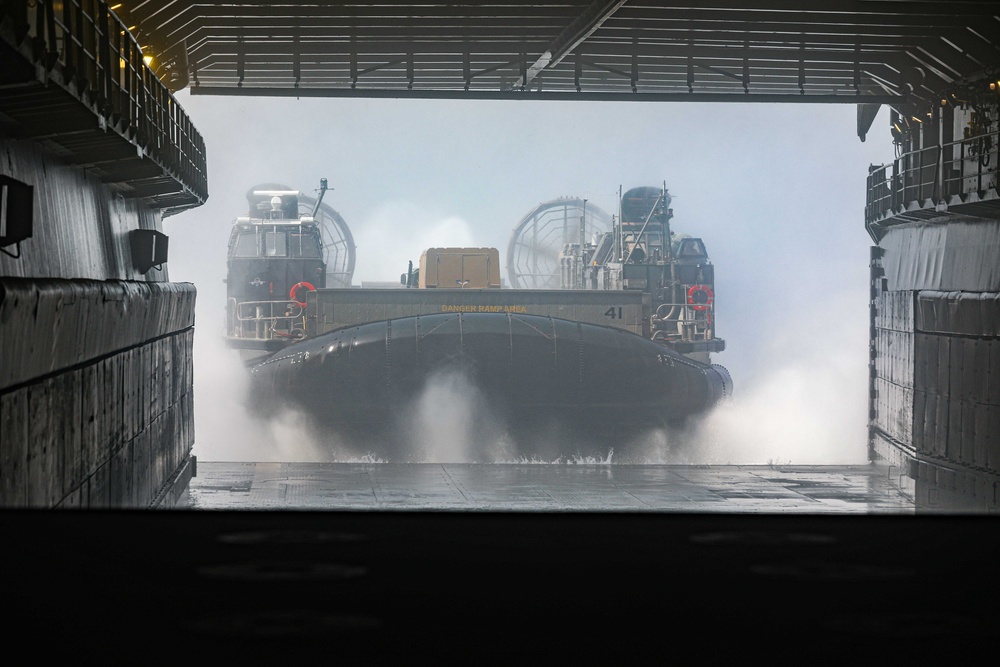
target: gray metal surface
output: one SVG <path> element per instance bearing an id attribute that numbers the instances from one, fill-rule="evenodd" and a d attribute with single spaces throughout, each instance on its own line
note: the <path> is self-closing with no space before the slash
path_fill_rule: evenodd
<path id="1" fill-rule="evenodd" d="M 84 280 L 0 278 L 0 338 L 3 342 L 0 383 L 0 507 L 149 507 L 187 456 L 194 442 L 192 357 L 195 290 L 191 284 Z"/>
<path id="2" fill-rule="evenodd" d="M 470 313 L 493 312 L 547 316 L 579 322 L 616 327 L 641 335 L 649 329 L 648 297 L 637 291 L 602 292 L 581 290 L 550 291 L 502 289 L 323 289 L 307 294 L 307 334 L 312 337 L 337 329 L 366 323 L 414 316 L 447 313 Z"/>
<path id="3" fill-rule="evenodd" d="M 933 222 L 915 223 L 889 228 L 878 244 L 885 250 L 883 264 L 888 290 L 955 290 L 997 292 L 1000 288 L 1000 221 L 981 218 L 944 214 L 938 216 Z"/>
<path id="4" fill-rule="evenodd" d="M 983 62 L 995 59 L 994 45 L 1000 40 L 989 2 L 868 2 L 861 0 L 834 0 L 819 4 L 779 0 L 720 0 L 702 3 L 596 1 L 475 3 L 242 3 L 234 10 L 232 3 L 179 0 L 169 3 L 125 3 L 116 10 L 160 59 L 159 72 L 176 87 L 191 86 L 193 93 L 243 95 L 495 98 L 637 99 L 881 103 L 909 99 L 938 102 L 942 88 L 983 69 Z"/>
<path id="5" fill-rule="evenodd" d="M 916 325 L 917 330 L 927 333 L 953 334 L 966 336 L 1000 338 L 1000 292 L 950 292 L 922 291 L 917 294 Z"/>
<path id="6" fill-rule="evenodd" d="M 713 466 L 562 464 L 406 464 L 348 463 L 234 463 L 198 461 L 198 472 L 180 506 L 200 510 L 298 509 L 321 510 L 576 511 L 758 513 L 790 512 L 807 514 L 914 513 L 913 498 L 900 487 L 900 469 L 875 466 Z"/>
<path id="7" fill-rule="evenodd" d="M 163 230 L 159 212 L 136 199 L 124 199 L 117 196 L 112 186 L 80 169 L 72 168 L 60 157 L 54 156 L 42 143 L 9 136 L 9 132 L 0 127 L 1 173 L 33 187 L 34 224 L 31 237 L 20 243 L 21 256 L 16 259 L 0 251 L 0 276 L 137 280 L 168 280 L 169 262 L 162 270 L 142 274 L 133 264 L 128 240 L 130 232 L 137 229 Z M 0 100 L 9 93 L 4 88 L 0 93 Z M 35 108 L 34 114 L 43 114 L 42 108 Z"/>
<path id="8" fill-rule="evenodd" d="M 912 341 L 913 445 L 917 452 L 928 454 L 945 461 L 1000 475 L 1000 369 L 1000 337 L 996 334 L 1000 321 L 1000 299 L 996 293 L 952 293 L 924 291 L 917 293 L 916 332 Z"/>
<path id="9" fill-rule="evenodd" d="M 871 455 L 908 470 L 909 477 L 934 489 L 926 497 L 965 496 L 967 506 L 995 510 L 1000 504 L 996 489 L 1000 475 L 1000 375 L 1000 302 L 995 285 L 997 278 L 997 222 L 952 216 L 931 224 L 906 224 L 889 229 L 881 245 L 873 254 L 869 425 Z"/>
<path id="10" fill-rule="evenodd" d="M 0 369 L 0 392 L 50 374 L 94 362 L 169 335 L 192 331 L 194 326 L 196 289 L 191 283 L 153 283 L 106 280 L 27 279 L 0 276 L 0 318 L 4 357 Z"/>
<path id="11" fill-rule="evenodd" d="M 105 2 L 39 0 L 31 3 L 0 2 L 0 84 L 4 85 L 0 106 L 5 123 L 13 123 L 16 137 L 38 138 L 69 162 L 84 165 L 98 181 L 111 185 L 123 197 L 142 199 L 166 216 L 204 203 L 208 197 L 205 142 L 163 81 L 149 66 L 157 60 L 137 39 L 133 24 L 123 22 Z"/>

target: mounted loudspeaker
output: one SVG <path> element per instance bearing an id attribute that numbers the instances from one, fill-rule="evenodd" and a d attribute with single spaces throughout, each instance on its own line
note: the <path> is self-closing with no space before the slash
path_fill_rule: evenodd
<path id="1" fill-rule="evenodd" d="M 16 258 L 20 256 L 19 243 L 32 236 L 33 226 L 33 186 L 27 184 L 6 176 L 0 176 L 0 249 L 4 253 Z M 1 248 L 3 247 L 18 244 L 17 255 Z"/>
<path id="2" fill-rule="evenodd" d="M 163 233 L 153 230 L 140 229 L 129 232 L 129 239 L 133 265 L 139 272 L 145 274 L 152 268 L 161 269 L 163 263 L 167 262 L 168 248 L 168 237 Z"/>

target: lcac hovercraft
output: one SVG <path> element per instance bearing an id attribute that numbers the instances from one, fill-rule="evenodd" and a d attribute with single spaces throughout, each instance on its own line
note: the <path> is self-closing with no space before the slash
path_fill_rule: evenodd
<path id="1" fill-rule="evenodd" d="M 551 270 L 553 283 L 542 289 L 504 289 L 499 283 L 497 250 L 482 248 L 434 248 L 422 253 L 419 269 L 410 268 L 400 281 L 413 289 L 320 289 L 307 296 L 307 337 L 252 367 L 252 395 L 259 415 L 285 406 L 296 410 L 332 441 L 354 443 L 359 449 L 390 461 L 423 460 L 428 420 L 438 424 L 430 430 L 438 439 L 465 438 L 475 445 L 503 442 L 498 458 L 606 457 L 612 448 L 617 460 L 630 460 L 629 446 L 648 430 L 681 424 L 732 393 L 732 381 L 726 369 L 710 362 L 709 355 L 725 348 L 715 333 L 714 271 L 701 239 L 671 234 L 667 189 L 636 188 L 621 197 L 620 214 L 601 228 L 587 229 L 593 207 L 578 218 L 563 199 L 562 237 L 546 241 L 560 246 L 554 266 L 527 259 L 535 278 Z M 542 250 L 549 231 L 541 214 L 516 229 L 512 243 Z M 466 454 L 470 460 L 497 460 L 495 447 Z M 455 403 L 464 404 L 465 412 L 456 419 Z"/>

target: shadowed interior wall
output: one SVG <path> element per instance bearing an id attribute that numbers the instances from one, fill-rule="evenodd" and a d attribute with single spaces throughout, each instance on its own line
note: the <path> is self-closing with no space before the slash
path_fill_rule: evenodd
<path id="1" fill-rule="evenodd" d="M 143 275 L 132 265 L 127 234 L 134 229 L 160 229 L 160 213 L 136 199 L 126 199 L 83 169 L 51 153 L 40 142 L 0 138 L 0 173 L 33 186 L 33 236 L 20 244 L 21 257 L 0 256 L 0 505 L 46 507 L 141 507 L 170 503 L 174 481 L 192 474 L 191 449 L 193 445 L 192 352 L 195 288 L 189 284 L 150 281 L 166 279 L 166 267 Z"/>
<path id="2" fill-rule="evenodd" d="M 193 445 L 193 401 L 191 363 L 195 290 L 190 284 L 14 279 L 0 279 L 0 318 L 4 323 L 4 361 L 0 375 L 0 505 L 9 506 L 58 507 L 146 507 L 160 503 L 166 482 L 183 468 Z"/>
<path id="3" fill-rule="evenodd" d="M 998 484 L 1000 477 L 1000 221 L 950 214 L 936 220 L 896 226 L 888 230 L 874 254 L 872 292 L 872 407 L 870 417 L 870 444 L 874 455 L 896 466 L 914 481 L 919 503 L 990 510 L 1000 507 Z"/>
<path id="4" fill-rule="evenodd" d="M 0 137 L 0 173 L 34 186 L 34 220 L 32 237 L 21 244 L 19 260 L 0 252 L 0 276 L 77 278 L 164 281 L 168 279 L 166 267 L 161 271 L 154 269 L 144 276 L 132 266 L 128 242 L 128 232 L 133 229 L 154 229 L 162 232 L 159 212 L 143 205 L 139 200 L 123 198 L 79 166 L 72 164 L 44 149 L 41 143 L 28 140 L 13 140 Z"/>

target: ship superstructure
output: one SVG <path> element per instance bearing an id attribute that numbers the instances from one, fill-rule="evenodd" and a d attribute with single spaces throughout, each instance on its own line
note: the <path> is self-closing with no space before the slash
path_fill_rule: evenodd
<path id="1" fill-rule="evenodd" d="M 228 248 L 227 277 L 226 340 L 230 346 L 244 351 L 248 358 L 273 352 L 305 336 L 305 294 L 318 289 L 350 286 L 354 264 L 354 245 L 349 229 L 337 213 L 321 202 L 328 186 L 323 178 L 317 199 L 311 199 L 300 191 L 265 185 L 252 188 L 247 194 L 249 213 L 234 220 Z"/>

